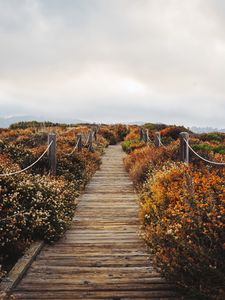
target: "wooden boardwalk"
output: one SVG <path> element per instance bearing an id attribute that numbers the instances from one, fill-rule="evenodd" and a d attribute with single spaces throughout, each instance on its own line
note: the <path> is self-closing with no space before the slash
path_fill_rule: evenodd
<path id="1" fill-rule="evenodd" d="M 123 154 L 120 146 L 110 146 L 106 151 L 101 168 L 95 175 L 83 194 L 79 199 L 80 201 L 77 209 L 72 227 L 61 240 L 51 246 L 46 245 L 31 266 L 26 274 L 14 289 L 12 293 L 12 299 L 108 299 L 115 300 L 124 299 L 177 299 L 173 286 L 167 283 L 153 269 L 144 243 L 139 236 L 138 201 L 131 182 L 124 169 L 122 160 Z"/>

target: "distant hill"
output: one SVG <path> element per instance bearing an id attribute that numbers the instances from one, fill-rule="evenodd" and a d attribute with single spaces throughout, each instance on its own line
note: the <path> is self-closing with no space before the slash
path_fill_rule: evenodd
<path id="1" fill-rule="evenodd" d="M 147 122 L 139 121 L 133 121 L 131 122 L 127 122 L 127 124 L 138 125 L 142 126 L 143 125 Z"/>
<path id="2" fill-rule="evenodd" d="M 48 118 L 33 116 L 26 115 L 22 116 L 22 115 L 20 116 L 14 116 L 4 117 L 0 117 L 0 128 L 6 128 L 10 126 L 12 124 L 24 121 L 36 121 L 43 122 L 47 121 L 60 123 L 73 124 L 82 123 L 86 123 L 86 122 L 79 119 L 65 118 Z"/>
<path id="3" fill-rule="evenodd" d="M 218 132 L 224 132 L 225 134 L 225 128 L 217 129 L 219 128 L 207 127 L 199 127 L 193 126 L 189 129 L 193 132 L 198 133 L 203 133 Z"/>

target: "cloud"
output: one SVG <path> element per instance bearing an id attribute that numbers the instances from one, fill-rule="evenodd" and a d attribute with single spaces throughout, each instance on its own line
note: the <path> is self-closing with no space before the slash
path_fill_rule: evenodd
<path id="1" fill-rule="evenodd" d="M 35 113 L 50 116 L 63 114 L 69 117 L 102 121 L 140 120 L 203 125 L 224 126 L 225 102 L 225 86 L 223 82 L 225 75 L 225 6 L 223 1 L 201 0 L 115 0 L 111 1 L 97 0 L 68 0 L 62 1 L 54 0 L 0 0 L 0 93 L 1 115 L 5 113 Z"/>

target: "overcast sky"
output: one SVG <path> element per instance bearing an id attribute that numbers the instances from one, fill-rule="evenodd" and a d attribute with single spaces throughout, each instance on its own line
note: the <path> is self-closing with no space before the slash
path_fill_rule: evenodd
<path id="1" fill-rule="evenodd" d="M 0 0 L 0 116 L 26 114 L 34 116 L 79 118 L 83 120 L 116 122 L 121 121 L 145 121 L 207 126 L 225 127 L 225 0 L 219 0 L 18 0 Z"/>

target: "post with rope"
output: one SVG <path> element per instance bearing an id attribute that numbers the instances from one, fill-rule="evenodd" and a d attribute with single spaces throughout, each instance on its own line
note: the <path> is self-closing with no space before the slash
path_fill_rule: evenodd
<path id="1" fill-rule="evenodd" d="M 88 143 L 87 141 L 88 149 L 89 151 L 93 151 L 93 131 L 91 131 L 93 130 L 89 131 L 88 138 Z"/>
<path id="2" fill-rule="evenodd" d="M 95 127 L 92 132 L 92 135 L 95 141 L 97 141 L 97 128 Z"/>
<path id="3" fill-rule="evenodd" d="M 147 128 L 145 131 L 143 128 L 143 140 L 146 144 L 148 140 L 147 137 Z"/>
<path id="4" fill-rule="evenodd" d="M 160 147 L 161 145 L 161 136 L 160 132 L 155 132 L 154 143 L 156 147 Z"/>
<path id="5" fill-rule="evenodd" d="M 149 129 L 146 129 L 146 143 L 149 143 L 150 139 L 149 134 Z"/>
<path id="6" fill-rule="evenodd" d="M 189 162 L 189 146 L 188 148 L 189 134 L 186 132 L 181 132 L 180 135 L 180 157 L 181 161 L 182 161 L 188 164 Z"/>
<path id="7" fill-rule="evenodd" d="M 78 151 L 81 151 L 82 149 L 82 134 L 77 134 L 77 147 Z"/>
<path id="8" fill-rule="evenodd" d="M 54 176 L 56 175 L 56 161 L 57 163 L 56 156 L 56 134 L 54 133 L 49 133 L 48 136 L 48 145 L 50 145 L 48 152 L 49 166 L 50 170 L 50 174 Z"/>
<path id="9" fill-rule="evenodd" d="M 140 128 L 139 133 L 140 137 L 140 141 L 144 140 L 143 139 L 143 130 L 144 129 Z"/>

